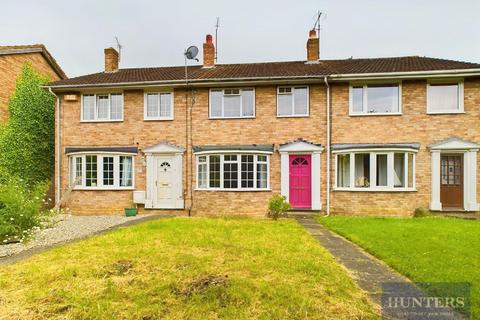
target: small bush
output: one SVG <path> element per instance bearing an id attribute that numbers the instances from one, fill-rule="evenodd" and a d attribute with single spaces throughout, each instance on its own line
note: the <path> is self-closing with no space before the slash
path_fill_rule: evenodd
<path id="1" fill-rule="evenodd" d="M 268 215 L 275 220 L 277 220 L 280 216 L 284 215 L 286 211 L 287 211 L 291 208 L 290 204 L 286 201 L 286 197 L 284 196 L 279 195 L 275 195 L 270 198 L 269 203 L 269 211 Z"/>
<path id="2" fill-rule="evenodd" d="M 45 202 L 45 195 L 49 187 L 49 183 L 39 183 L 34 186 L 30 192 L 24 181 L 18 178 L 8 178 L 0 184 L 0 243 L 18 242 L 22 242 L 28 239 L 37 228 L 38 230 L 52 213 L 44 208 Z"/>
<path id="3" fill-rule="evenodd" d="M 424 208 L 416 208 L 414 212 L 414 216 L 415 218 L 426 217 L 431 215 L 431 213 L 428 209 Z"/>

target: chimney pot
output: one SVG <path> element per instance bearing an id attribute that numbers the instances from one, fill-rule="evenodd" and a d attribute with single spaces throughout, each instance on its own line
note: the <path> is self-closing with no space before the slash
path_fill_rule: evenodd
<path id="1" fill-rule="evenodd" d="M 319 50 L 319 39 L 317 35 L 315 30 L 310 30 L 309 34 L 309 38 L 307 41 L 307 62 L 316 62 L 320 59 Z"/>
<path id="2" fill-rule="evenodd" d="M 213 43 L 213 38 L 211 34 L 207 34 L 206 37 L 206 43 Z"/>
<path id="3" fill-rule="evenodd" d="M 206 68 L 214 67 L 215 63 L 215 48 L 213 43 L 213 39 L 212 35 L 208 34 L 206 36 L 206 41 L 203 45 L 203 67 Z"/>
<path id="4" fill-rule="evenodd" d="M 109 48 L 104 49 L 105 61 L 105 72 L 113 72 L 118 71 L 119 65 L 119 55 L 116 49 L 115 49 L 111 47 Z"/>

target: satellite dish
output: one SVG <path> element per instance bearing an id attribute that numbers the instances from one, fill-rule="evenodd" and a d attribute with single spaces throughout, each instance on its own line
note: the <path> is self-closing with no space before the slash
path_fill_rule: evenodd
<path id="1" fill-rule="evenodd" d="M 195 59 L 198 54 L 199 50 L 198 47 L 194 46 L 190 46 L 185 52 L 185 54 L 186 58 L 190 60 Z"/>

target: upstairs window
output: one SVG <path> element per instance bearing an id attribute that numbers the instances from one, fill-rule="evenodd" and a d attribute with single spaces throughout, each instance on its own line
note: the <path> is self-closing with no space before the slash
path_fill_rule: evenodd
<path id="1" fill-rule="evenodd" d="M 82 99 L 81 120 L 85 122 L 119 121 L 123 121 L 123 94 L 116 93 L 114 94 L 86 94 L 82 95 Z"/>
<path id="2" fill-rule="evenodd" d="M 277 88 L 277 116 L 282 117 L 309 116 L 309 92 L 308 87 L 304 86 L 294 87 L 286 87 L 282 86 Z"/>
<path id="3" fill-rule="evenodd" d="M 229 89 L 214 89 L 210 90 L 210 118 L 251 118 L 255 117 L 255 94 L 253 88 L 243 88 L 241 89 L 235 88 Z"/>
<path id="4" fill-rule="evenodd" d="M 352 85 L 350 88 L 350 115 L 378 115 L 401 114 L 401 86 L 398 84 L 369 84 L 367 85 Z"/>
<path id="5" fill-rule="evenodd" d="M 464 98 L 463 89 L 463 82 L 432 82 L 427 84 L 427 113 L 433 114 L 452 113 L 462 113 L 464 110 L 463 102 Z"/>
<path id="6" fill-rule="evenodd" d="M 145 93 L 145 101 L 144 120 L 173 120 L 173 92 L 162 92 L 160 93 Z"/>

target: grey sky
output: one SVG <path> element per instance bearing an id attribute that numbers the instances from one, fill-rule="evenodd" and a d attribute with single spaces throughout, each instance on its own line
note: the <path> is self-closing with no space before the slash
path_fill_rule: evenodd
<path id="1" fill-rule="evenodd" d="M 0 14 L 0 45 L 44 43 L 70 77 L 96 72 L 103 70 L 103 48 L 115 45 L 114 36 L 118 36 L 123 46 L 121 67 L 140 67 L 174 65 L 183 65 L 183 49 L 189 45 L 201 46 L 207 33 L 214 33 L 215 17 L 220 16 L 219 45 L 219 63 L 301 60 L 306 58 L 305 47 L 309 29 L 313 26 L 315 12 L 319 10 L 326 12 L 326 19 L 322 21 L 321 56 L 327 59 L 333 58 L 419 55 L 469 61 L 480 63 L 480 0 L 405 0 L 401 1 L 385 0 L 318 0 L 314 1 L 290 0 L 193 1 L 99 0 L 44 0 L 12 1 L 3 2 Z"/>

